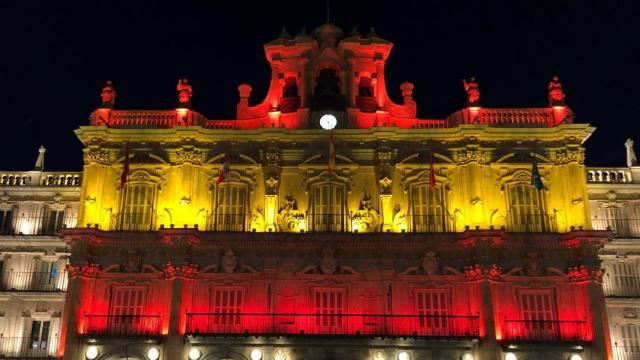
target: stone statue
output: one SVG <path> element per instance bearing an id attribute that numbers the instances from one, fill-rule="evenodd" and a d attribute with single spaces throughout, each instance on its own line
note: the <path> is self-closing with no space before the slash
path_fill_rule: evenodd
<path id="1" fill-rule="evenodd" d="M 554 76 L 548 86 L 548 98 L 550 107 L 559 106 L 564 107 L 566 106 L 565 99 L 565 95 L 563 91 L 562 86 L 557 76 Z"/>
<path id="2" fill-rule="evenodd" d="M 337 261 L 334 254 L 333 250 L 330 248 L 324 248 L 323 251 L 323 255 L 320 261 L 320 270 L 325 274 L 332 274 L 336 272 L 337 266 Z"/>
<path id="3" fill-rule="evenodd" d="M 103 88 L 101 94 L 101 98 L 102 102 L 100 106 L 100 108 L 105 108 L 112 109 L 114 106 L 116 98 L 116 91 L 112 83 L 113 82 L 109 80 L 105 86 Z"/>
<path id="4" fill-rule="evenodd" d="M 480 93 L 478 84 L 476 81 L 475 77 L 470 77 L 468 81 L 463 79 L 464 89 L 467 95 L 467 101 L 466 103 L 467 107 L 480 107 Z"/>
<path id="5" fill-rule="evenodd" d="M 544 270 L 541 257 L 539 253 L 534 251 L 529 251 L 526 255 L 523 266 L 523 270 L 525 275 L 530 276 L 538 276 L 543 275 Z"/>
<path id="6" fill-rule="evenodd" d="M 439 261 L 434 252 L 432 251 L 427 251 L 422 258 L 422 268 L 426 275 L 431 275 L 435 274 L 439 267 Z"/>
<path id="7" fill-rule="evenodd" d="M 139 250 L 135 249 L 129 249 L 122 265 L 121 266 L 121 271 L 129 273 L 140 273 L 142 270 L 142 258 Z"/>
<path id="8" fill-rule="evenodd" d="M 239 265 L 238 258 L 235 254 L 233 250 L 229 249 L 225 252 L 225 253 L 222 259 L 222 266 L 225 272 L 228 273 L 233 273 L 234 271 L 238 266 Z"/>
<path id="9" fill-rule="evenodd" d="M 371 197 L 371 195 L 367 192 L 365 191 L 364 195 L 359 205 L 359 210 L 372 210 L 373 208 Z"/>
<path id="10" fill-rule="evenodd" d="M 282 209 L 283 210 L 298 210 L 298 207 L 296 199 L 294 198 L 292 193 L 290 192 L 285 196 L 284 201 L 284 205 Z"/>
<path id="11" fill-rule="evenodd" d="M 185 79 L 180 79 L 177 86 L 179 107 L 184 108 L 191 108 L 192 86 L 188 83 L 188 79 L 184 78 Z"/>

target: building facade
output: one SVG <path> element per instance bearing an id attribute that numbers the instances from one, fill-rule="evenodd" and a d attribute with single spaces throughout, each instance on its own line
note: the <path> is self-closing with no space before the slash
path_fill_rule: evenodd
<path id="1" fill-rule="evenodd" d="M 120 110 L 115 108 L 116 88 L 109 82 L 102 91 L 102 102 L 76 134 L 84 146 L 83 174 L 68 174 L 63 182 L 47 179 L 58 175 L 39 171 L 8 175 L 1 206 L 11 210 L 11 225 L 19 214 L 46 214 L 46 221 L 63 208 L 62 220 L 47 248 L 26 234 L 2 238 L 4 259 L 22 259 L 2 268 L 41 272 L 43 260 L 56 262 L 55 277 L 48 266 L 46 280 L 64 281 L 68 288 L 64 310 L 49 304 L 54 300 L 21 300 L 6 332 L 17 338 L 43 336 L 45 313 L 62 322 L 49 321 L 47 339 L 58 334 L 54 355 L 65 359 L 303 360 L 341 358 L 357 360 L 461 360 L 610 359 L 631 338 L 608 324 L 607 316 L 629 320 L 631 304 L 617 306 L 611 297 L 598 252 L 603 251 L 606 267 L 617 254 L 608 240 L 622 232 L 598 221 L 609 218 L 610 191 L 618 182 L 594 182 L 595 169 L 585 169 L 583 144 L 595 129 L 575 121 L 557 77 L 549 83 L 547 108 L 483 108 L 476 79 L 464 81 L 467 106 L 444 119 L 419 119 L 412 84 L 405 81 L 397 92 L 403 103 L 393 103 L 386 89 L 384 67 L 393 45 L 374 33 L 344 35 L 338 27 L 323 24 L 310 35 L 303 32 L 292 38 L 285 32 L 263 47 L 273 73 L 266 99 L 254 104 L 249 84 L 240 85 L 236 120 L 211 120 L 192 109 L 193 88 L 185 78 L 177 82 L 178 106 L 171 110 Z M 30 295 L 13 285 L 7 297 Z M 45 290 L 28 299 L 49 297 Z M 68 280 L 60 272 L 65 262 Z"/>

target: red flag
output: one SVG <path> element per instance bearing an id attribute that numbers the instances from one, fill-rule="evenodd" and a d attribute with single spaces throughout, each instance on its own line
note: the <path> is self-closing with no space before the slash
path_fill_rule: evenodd
<path id="1" fill-rule="evenodd" d="M 333 133 L 334 132 L 330 131 L 329 153 L 328 170 L 329 174 L 332 174 L 333 170 L 335 167 L 335 151 L 333 137 Z"/>
<path id="2" fill-rule="evenodd" d="M 436 183 L 435 173 L 433 163 L 433 155 L 431 152 L 430 156 L 429 173 L 429 183 L 430 189 L 433 189 L 435 187 Z"/>
<path id="3" fill-rule="evenodd" d="M 230 157 L 229 153 L 225 153 L 223 168 L 220 172 L 220 174 L 216 182 L 218 184 L 222 183 L 223 182 L 227 179 L 230 168 L 231 157 Z"/>
<path id="4" fill-rule="evenodd" d="M 125 154 L 124 165 L 123 170 L 121 174 L 120 183 L 121 189 L 122 187 L 123 189 L 126 184 L 127 178 L 129 174 L 129 166 L 130 162 L 129 157 L 130 159 L 129 148 L 129 144 L 128 140 L 125 146 Z"/>

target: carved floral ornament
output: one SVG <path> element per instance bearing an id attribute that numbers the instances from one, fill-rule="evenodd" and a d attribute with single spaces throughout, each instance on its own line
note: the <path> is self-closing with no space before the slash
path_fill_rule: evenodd
<path id="1" fill-rule="evenodd" d="M 104 165 L 108 165 L 112 162 L 110 162 L 109 151 L 105 150 L 98 147 L 90 147 L 83 150 L 83 159 L 85 164 L 90 164 L 94 163 Z"/>
<path id="2" fill-rule="evenodd" d="M 181 164 L 189 163 L 193 165 L 201 165 L 204 161 L 204 155 L 205 155 L 203 151 L 191 148 L 183 148 L 183 149 L 176 151 L 175 158 L 175 163 L 180 165 Z"/>
<path id="3" fill-rule="evenodd" d="M 454 159 L 457 163 L 462 165 L 471 163 L 475 162 L 479 164 L 485 164 L 489 163 L 490 159 L 490 155 L 486 151 L 477 149 L 466 148 L 457 151 L 454 155 Z"/>
<path id="4" fill-rule="evenodd" d="M 581 146 L 576 148 L 569 148 L 560 150 L 556 150 L 555 155 L 555 163 L 560 165 L 575 162 L 579 164 L 584 164 L 585 156 L 585 150 Z"/>

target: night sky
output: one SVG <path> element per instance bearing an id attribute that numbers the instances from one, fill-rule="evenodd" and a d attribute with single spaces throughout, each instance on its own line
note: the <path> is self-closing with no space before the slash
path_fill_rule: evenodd
<path id="1" fill-rule="evenodd" d="M 99 93 L 106 80 L 113 80 L 118 93 L 116 109 L 175 109 L 177 78 L 186 76 L 194 86 L 193 109 L 212 119 L 233 119 L 238 98 L 237 85 L 245 81 L 253 85 L 252 104 L 263 100 L 271 73 L 261 45 L 277 37 L 283 26 L 294 36 L 305 25 L 308 32 L 326 21 L 326 0 L 272 1 L 178 1 L 171 3 L 144 1 L 0 1 L 0 32 L 3 46 L 0 55 L 0 103 L 3 130 L 0 169 L 23 170 L 32 168 L 40 143 L 47 147 L 47 170 L 80 170 L 82 165 L 81 147 L 72 130 L 88 123 L 88 115 L 99 105 Z M 395 44 L 386 68 L 387 88 L 392 98 L 401 102 L 399 84 L 406 80 L 414 83 L 419 118 L 442 118 L 464 106 L 461 78 L 475 75 L 479 83 L 483 107 L 543 107 L 547 105 L 547 84 L 554 73 L 560 78 L 577 122 L 589 123 L 599 128 L 587 143 L 587 164 L 621 166 L 625 162 L 623 141 L 630 136 L 640 148 L 640 1 L 515 1 L 331 1 L 331 21 L 348 32 L 355 24 L 364 35 L 372 25 L 379 36 Z"/>

